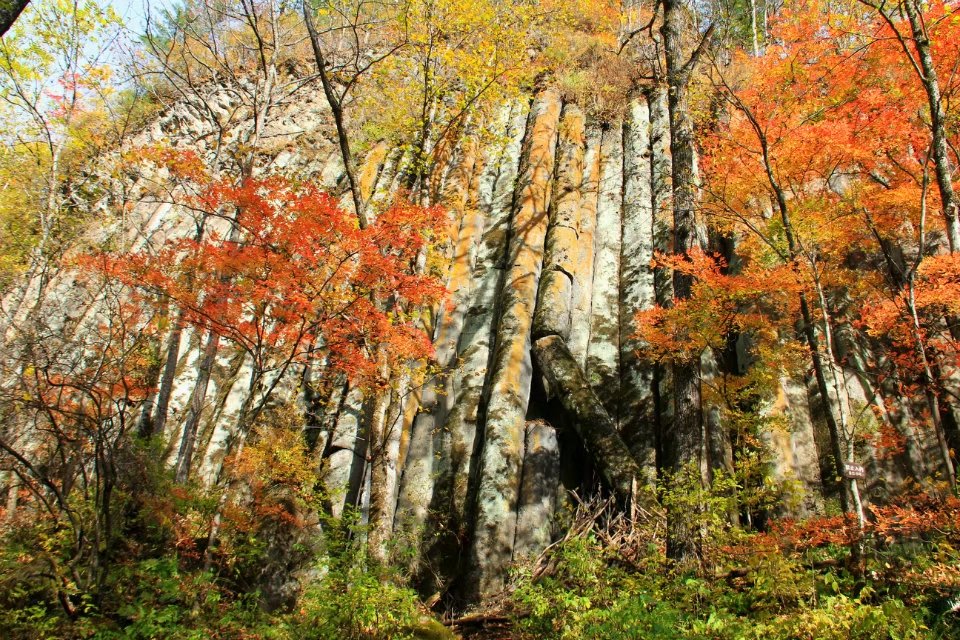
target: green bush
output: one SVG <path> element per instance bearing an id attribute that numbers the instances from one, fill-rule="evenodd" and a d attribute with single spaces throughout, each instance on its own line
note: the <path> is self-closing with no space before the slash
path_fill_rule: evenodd
<path id="1" fill-rule="evenodd" d="M 416 592 L 379 579 L 373 574 L 358 567 L 343 574 L 329 573 L 306 590 L 300 602 L 300 610 L 292 616 L 289 631 L 290 637 L 306 640 L 360 640 L 413 638 L 412 631 L 417 625 L 421 616 Z"/>
<path id="2" fill-rule="evenodd" d="M 592 538 L 568 541 L 555 552 L 551 573 L 534 581 L 529 570 L 519 570 L 511 601 L 517 628 L 524 638 L 567 640 L 577 638 L 664 640 L 906 640 L 930 637 L 923 608 L 909 607 L 901 600 L 845 575 L 822 574 L 798 561 L 777 552 L 759 553 L 736 572 L 714 577 L 670 571 L 666 565 L 651 565 L 641 572 L 631 570 L 613 554 L 608 553 Z M 843 593 L 859 589 L 859 594 Z"/>

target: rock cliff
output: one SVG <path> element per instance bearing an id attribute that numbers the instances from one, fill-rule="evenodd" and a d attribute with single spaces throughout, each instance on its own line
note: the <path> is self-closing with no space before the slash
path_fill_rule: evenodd
<path id="1" fill-rule="evenodd" d="M 422 384 L 411 377 L 397 382 L 381 404 L 340 378 L 317 385 L 317 371 L 298 371 L 283 385 L 285 400 L 300 402 L 310 418 L 308 436 L 326 484 L 332 514 L 370 509 L 370 427 L 377 411 L 385 412 L 387 509 L 396 540 L 415 549 L 417 581 L 425 592 L 476 598 L 502 589 L 513 561 L 534 557 L 563 532 L 574 491 L 583 496 L 608 491 L 624 504 L 649 499 L 663 450 L 660 436 L 670 419 L 670 371 L 640 358 L 635 321 L 637 312 L 671 300 L 670 277 L 652 266 L 653 252 L 671 250 L 669 129 L 665 93 L 655 90 L 635 95 L 622 121 L 600 123 L 550 88 L 503 106 L 494 118 L 470 123 L 432 176 L 424 197 L 447 208 L 449 232 L 441 242 L 449 297 L 423 320 L 434 339 L 437 367 Z M 783 378 L 779 395 L 763 411 L 783 419 L 764 436 L 773 456 L 775 477 L 802 490 L 791 508 L 804 514 L 821 510 L 836 484 L 823 460 L 831 456 L 820 403 L 810 380 Z M 191 231 L 191 222 L 174 194 L 164 192 L 164 171 L 117 174 L 115 157 L 92 169 L 104 188 L 103 219 L 86 234 L 87 245 L 135 248 Z M 322 93 L 305 91 L 276 108 L 264 130 L 258 173 L 280 171 L 339 190 L 344 172 Z M 7 333 L 27 316 L 42 317 L 50 334 L 62 340 L 96 324 L 98 292 L 83 289 L 69 269 L 36 277 L 6 303 L 15 309 Z M 233 419 L 247 394 L 244 356 L 225 349 L 218 353 L 202 404 L 196 470 L 212 482 L 233 436 Z M 211 117 L 235 109 L 230 92 L 212 89 L 204 111 L 187 101 L 176 104 L 128 143 L 129 150 L 165 141 L 214 161 L 225 147 L 214 145 Z M 179 443 L 203 355 L 203 337 L 187 330 L 178 346 L 176 377 L 165 433 L 170 443 Z M 367 149 L 358 174 L 364 196 L 381 203 L 402 186 L 408 153 L 381 143 Z M 871 463 L 869 494 L 923 472 L 911 467 L 910 451 L 937 446 L 933 435 L 905 429 L 911 448 L 903 458 Z M 716 361 L 713 376 L 748 367 L 743 339 Z M 847 391 L 862 407 L 871 403 L 853 364 L 843 372 Z M 729 437 L 716 444 L 725 459 L 733 456 Z M 117 208 L 120 193 L 134 205 Z"/>

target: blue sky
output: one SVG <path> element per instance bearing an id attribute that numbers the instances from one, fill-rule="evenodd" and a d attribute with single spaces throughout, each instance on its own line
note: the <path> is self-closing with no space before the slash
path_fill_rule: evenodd
<path id="1" fill-rule="evenodd" d="M 144 25 L 148 4 L 152 12 L 156 12 L 163 7 L 168 7 L 173 4 L 172 0 L 110 0 L 110 3 L 118 13 L 122 17 L 129 28 L 138 33 L 142 32 Z"/>

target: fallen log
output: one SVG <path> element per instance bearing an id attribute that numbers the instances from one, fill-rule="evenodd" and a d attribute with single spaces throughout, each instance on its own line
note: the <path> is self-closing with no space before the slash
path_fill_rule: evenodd
<path id="1" fill-rule="evenodd" d="M 560 400 L 565 410 L 570 414 L 574 428 L 583 442 L 605 482 L 623 504 L 629 503 L 632 499 L 647 502 L 637 494 L 637 480 L 643 477 L 639 466 L 617 431 L 616 426 L 587 381 L 581 368 L 570 352 L 563 338 L 556 334 L 537 339 L 533 347 L 534 356 L 551 390 Z"/>

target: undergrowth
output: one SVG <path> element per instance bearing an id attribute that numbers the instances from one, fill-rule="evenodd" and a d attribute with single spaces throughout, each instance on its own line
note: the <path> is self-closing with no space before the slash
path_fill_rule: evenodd
<path id="1" fill-rule="evenodd" d="M 769 532 L 747 533 L 735 528 L 713 538 L 714 548 L 708 563 L 680 570 L 665 559 L 661 549 L 641 546 L 631 523 L 596 524 L 587 534 L 564 541 L 536 566 L 519 569 L 509 605 L 514 633 L 509 637 L 547 639 L 589 638 L 663 640 L 681 639 L 726 640 L 902 640 L 928 638 L 960 638 L 960 616 L 956 612 L 960 590 L 960 502 L 953 498 L 939 501 L 917 496 L 908 507 L 876 508 L 867 532 L 865 557 L 858 559 L 850 554 L 853 526 L 839 518 L 824 518 L 801 522 L 781 521 Z"/>

